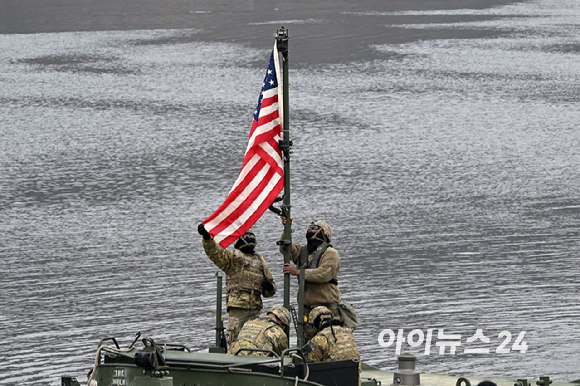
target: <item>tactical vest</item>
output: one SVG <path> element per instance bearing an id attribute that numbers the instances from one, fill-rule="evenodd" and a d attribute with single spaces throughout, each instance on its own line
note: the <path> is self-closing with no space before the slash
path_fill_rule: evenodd
<path id="1" fill-rule="evenodd" d="M 351 330 L 349 329 L 338 326 L 331 326 L 334 331 L 334 336 L 330 326 L 317 333 L 318 336 L 322 336 L 327 340 L 328 348 L 328 353 L 326 351 L 324 360 L 334 360 L 332 361 L 356 358 L 360 359 L 360 355 L 357 348 L 354 336 Z"/>
<path id="2" fill-rule="evenodd" d="M 272 349 L 271 343 L 265 335 L 266 331 L 276 327 L 276 325 L 270 322 L 268 317 L 263 316 L 258 319 L 246 322 L 235 343 L 231 347 L 228 353 L 235 354 L 240 348 Z M 265 356 L 269 354 L 261 352 L 242 351 L 239 355 Z"/>
<path id="3" fill-rule="evenodd" d="M 255 252 L 254 256 L 248 256 L 238 250 L 234 250 L 235 256 L 243 259 L 243 265 L 239 270 L 227 276 L 226 292 L 229 292 L 235 290 L 252 293 L 259 295 L 262 293 L 261 283 L 264 279 L 266 275 L 265 270 L 264 257 L 260 254 Z"/>
<path id="4" fill-rule="evenodd" d="M 312 259 L 310 263 L 305 269 L 313 269 L 318 268 L 319 264 L 320 264 L 320 260 L 327 248 L 332 247 L 332 245 L 328 243 L 322 243 L 313 254 Z M 309 253 L 307 246 L 303 246 L 301 250 L 299 260 L 301 265 L 303 261 L 307 261 Z M 338 281 L 333 278 L 327 283 L 338 285 Z"/>

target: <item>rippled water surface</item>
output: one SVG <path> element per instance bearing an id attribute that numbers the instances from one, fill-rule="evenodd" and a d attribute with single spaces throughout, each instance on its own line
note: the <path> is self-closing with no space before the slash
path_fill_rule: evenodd
<path id="1" fill-rule="evenodd" d="M 362 322 L 355 334 L 364 361 L 391 370 L 396 367 L 395 344 L 382 348 L 377 341 L 383 329 L 435 331 L 429 355 L 424 346 L 401 348 L 418 356 L 420 372 L 529 378 L 547 375 L 560 382 L 580 379 L 579 277 L 580 173 L 580 64 L 579 6 L 576 1 L 539 0 L 484 10 L 416 11 L 407 15 L 495 16 L 482 21 L 396 25 L 385 23 L 388 28 L 436 30 L 489 30 L 487 38 L 426 40 L 411 43 L 373 45 L 377 60 L 292 68 L 290 72 L 293 213 L 298 240 L 312 218 L 328 220 L 333 229 L 333 243 L 342 257 L 341 284 L 344 299 L 356 304 Z M 114 336 L 127 347 L 137 330 L 159 341 L 179 342 L 201 351 L 214 343 L 215 268 L 205 256 L 195 227 L 221 204 L 238 173 L 270 48 L 259 50 L 236 44 L 195 42 L 196 30 L 142 30 L 138 31 L 0 35 L 0 252 L 3 262 L 0 283 L 1 384 L 58 384 L 65 373 L 85 381 L 100 338 Z M 282 258 L 274 244 L 282 229 L 277 217 L 267 212 L 254 227 L 278 283 L 282 284 Z M 461 334 L 461 345 L 454 354 L 439 355 L 436 335 L 442 328 L 445 334 Z M 394 13 L 354 12 L 353 17 L 393 20 Z M 502 331 L 510 331 L 509 353 L 496 353 Z M 524 353 L 512 349 L 512 343 L 523 330 L 528 348 Z M 480 328 L 491 342 L 466 343 Z M 465 354 L 464 348 L 489 348 L 489 354 Z M 281 292 L 265 306 L 282 302 Z"/>

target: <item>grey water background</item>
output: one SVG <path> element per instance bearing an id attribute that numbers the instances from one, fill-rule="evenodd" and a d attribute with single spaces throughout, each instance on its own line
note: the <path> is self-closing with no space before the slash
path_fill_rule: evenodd
<path id="1" fill-rule="evenodd" d="M 308 17 L 286 19 L 279 14 L 247 24 L 268 31 L 268 36 L 247 40 L 207 39 L 207 30 L 187 28 L 0 34 L 0 253 L 3 265 L 0 275 L 1 384 L 60 384 L 60 375 L 69 374 L 86 381 L 100 339 L 113 336 L 126 348 L 138 331 L 160 342 L 177 342 L 201 352 L 214 343 L 215 268 L 204 254 L 195 227 L 221 204 L 239 172 L 252 116 L 273 41 L 270 34 L 284 24 L 290 31 L 290 91 L 292 154 L 292 197 L 296 239 L 301 240 L 306 226 L 313 218 L 328 221 L 333 228 L 333 243 L 342 257 L 340 284 L 344 299 L 355 304 L 362 322 L 355 333 L 363 361 L 388 370 L 396 369 L 395 344 L 381 348 L 378 338 L 381 331 L 444 329 L 444 334 L 462 334 L 456 354 L 439 354 L 435 336 L 430 351 L 403 343 L 402 350 L 418 356 L 418 371 L 472 376 L 526 378 L 548 375 L 558 382 L 580 379 L 578 269 L 580 211 L 579 98 L 579 4 L 575 1 L 539 0 L 484 8 L 390 10 L 366 5 L 338 12 L 342 20 L 392 31 L 400 40 L 381 42 L 380 33 L 354 45 L 358 35 L 346 36 L 353 48 L 337 60 L 325 60 L 324 46 L 332 46 L 334 37 L 315 43 L 322 51 L 308 50 L 302 30 L 322 25 L 340 36 L 331 19 Z M 280 287 L 282 258 L 274 244 L 283 228 L 275 215 L 267 212 L 253 227 Z M 512 333 L 509 350 L 518 334 L 525 330 L 526 352 L 495 353 L 504 330 Z M 491 342 L 467 343 L 479 328 Z M 489 348 L 489 354 L 464 354 L 464 348 Z M 266 301 L 266 307 L 283 302 L 281 293 Z M 192 14 L 212 13 L 205 7 L 192 7 Z"/>

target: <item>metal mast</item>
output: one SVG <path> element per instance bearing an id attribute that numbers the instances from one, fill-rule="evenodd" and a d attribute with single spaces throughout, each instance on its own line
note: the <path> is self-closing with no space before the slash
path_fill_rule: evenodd
<path id="1" fill-rule="evenodd" d="M 279 142 L 279 149 L 283 152 L 284 166 L 284 192 L 282 204 L 280 208 L 282 212 L 281 215 L 287 219 L 284 229 L 282 240 L 278 243 L 282 246 L 282 251 L 285 264 L 291 262 L 291 253 L 290 249 L 292 232 L 291 225 L 290 172 L 290 150 L 292 143 L 289 138 L 289 96 L 288 73 L 288 30 L 282 27 L 274 34 L 276 40 L 278 53 L 283 70 L 282 82 L 283 90 L 283 137 Z M 290 274 L 284 274 L 284 306 L 291 311 L 290 300 Z M 298 342 L 298 347 L 301 347 L 303 334 L 302 328 L 303 318 L 303 307 L 299 304 L 297 327 Z M 289 337 L 289 328 L 286 332 Z"/>

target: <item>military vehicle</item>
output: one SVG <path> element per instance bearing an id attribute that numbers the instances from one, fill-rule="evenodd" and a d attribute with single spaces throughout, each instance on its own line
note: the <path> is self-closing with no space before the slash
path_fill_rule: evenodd
<path id="1" fill-rule="evenodd" d="M 284 306 L 292 312 L 296 333 L 296 347 L 287 349 L 280 356 L 270 350 L 271 356 L 228 355 L 222 313 L 222 277 L 217 274 L 215 346 L 208 348 L 208 352 L 193 352 L 184 345 L 156 341 L 150 337 L 143 337 L 137 332 L 129 348 L 121 348 L 114 337 L 102 339 L 98 345 L 93 366 L 88 373 L 87 386 L 315 386 L 380 386 L 382 382 L 392 380 L 392 386 L 420 386 L 420 374 L 415 371 L 415 356 L 404 354 L 399 357 L 399 370 L 392 373 L 362 365 L 363 373 L 359 376 L 359 359 L 355 359 L 317 363 L 307 363 L 305 359 L 306 347 L 303 336 L 303 329 L 306 322 L 303 313 L 304 285 L 304 271 L 306 264 L 300 263 L 300 272 L 298 304 L 296 308 L 290 306 L 290 274 L 284 274 Z M 283 68 L 283 138 L 278 143 L 284 159 L 284 196 L 275 200 L 282 203 L 279 209 L 271 205 L 269 210 L 290 219 L 290 148 L 288 112 L 288 32 L 283 26 L 274 35 Z M 431 386 L 447 385 L 471 386 L 470 381 L 464 378 L 437 376 L 428 379 Z M 290 263 L 291 223 L 286 222 L 282 239 L 278 242 L 283 253 L 285 263 Z M 530 386 L 528 380 L 504 381 L 495 380 L 498 386 Z M 74 376 L 61 376 L 61 386 L 80 386 L 79 381 Z M 552 382 L 544 376 L 536 385 L 549 386 Z M 377 377 L 364 377 L 370 374 Z"/>

